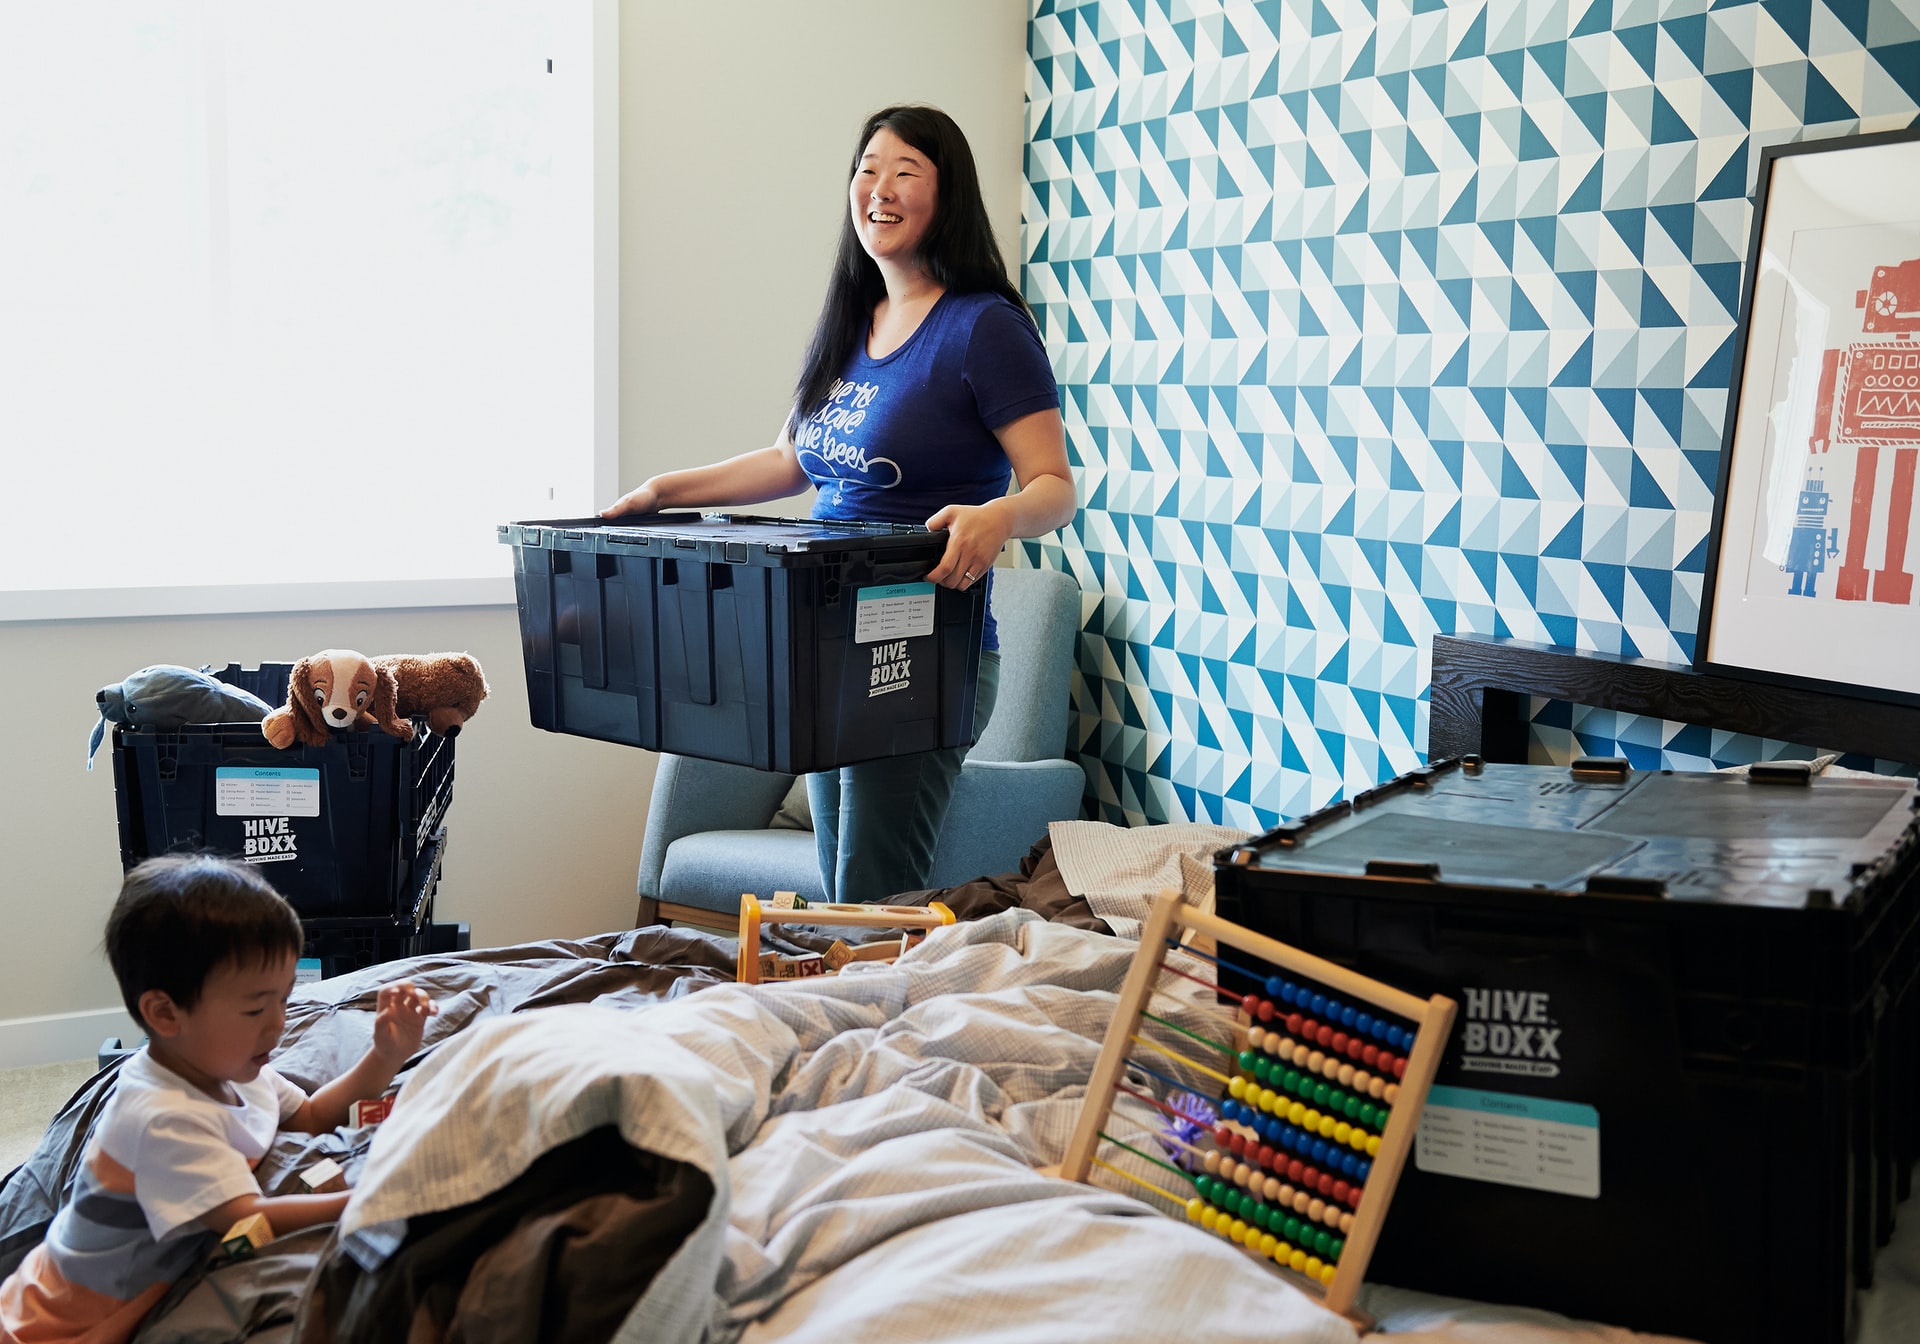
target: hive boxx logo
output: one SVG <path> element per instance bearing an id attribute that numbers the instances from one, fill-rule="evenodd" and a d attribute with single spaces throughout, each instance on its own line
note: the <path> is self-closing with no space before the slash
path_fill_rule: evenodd
<path id="1" fill-rule="evenodd" d="M 901 640 L 876 644 L 872 650 L 872 663 L 868 698 L 911 688 L 911 659 L 908 655 L 909 641 Z"/>
<path id="2" fill-rule="evenodd" d="M 243 861 L 249 863 L 262 863 L 298 860 L 297 837 L 292 829 L 290 817 L 248 819 L 243 823 L 244 841 Z"/>
<path id="3" fill-rule="evenodd" d="M 1462 1036 L 1463 1070 L 1552 1078 L 1560 1074 L 1560 1030 L 1551 1014 L 1550 995 L 1546 992 L 1467 987 L 1463 989 L 1466 1019 Z"/>

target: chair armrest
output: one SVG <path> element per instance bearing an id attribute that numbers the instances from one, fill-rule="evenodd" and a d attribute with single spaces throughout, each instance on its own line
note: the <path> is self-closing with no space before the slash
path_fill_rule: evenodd
<path id="1" fill-rule="evenodd" d="M 969 758 L 958 777 L 927 880 L 930 888 L 945 888 L 980 877 L 1015 871 L 1034 843 L 1046 834 L 1050 821 L 1080 818 L 1088 778 L 1079 763 L 1060 759 L 1029 762 L 987 761 Z"/>
<path id="2" fill-rule="evenodd" d="M 667 847 L 677 839 L 693 833 L 718 830 L 755 830 L 767 827 L 796 776 L 664 753 L 660 758 L 649 803 L 637 881 L 637 893 L 644 898 L 659 898 Z"/>

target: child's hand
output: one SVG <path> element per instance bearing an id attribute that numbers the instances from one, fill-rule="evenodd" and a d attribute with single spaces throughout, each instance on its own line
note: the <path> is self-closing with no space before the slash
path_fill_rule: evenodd
<path id="1" fill-rule="evenodd" d="M 378 995 L 371 1052 L 397 1065 L 420 1049 L 427 1018 L 437 1014 L 438 1007 L 425 992 L 409 981 L 403 981 L 382 987 Z"/>

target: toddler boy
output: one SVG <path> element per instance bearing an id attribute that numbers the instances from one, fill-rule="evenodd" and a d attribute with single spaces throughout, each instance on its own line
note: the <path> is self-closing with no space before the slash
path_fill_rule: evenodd
<path id="1" fill-rule="evenodd" d="M 252 1172 L 280 1129 L 321 1133 L 343 1124 L 351 1103 L 379 1095 L 421 1043 L 426 1019 L 438 1010 L 424 992 L 404 981 L 379 991 L 371 1048 L 353 1068 L 309 1097 L 266 1064 L 281 1035 L 304 934 L 295 911 L 249 866 L 209 856 L 171 856 L 142 862 L 128 874 L 107 925 L 105 947 L 128 1010 L 147 1029 L 149 1043 L 122 1063 L 114 1090 L 88 1142 L 70 1201 L 59 1211 L 45 1239 L 0 1287 L 0 1344 L 113 1343 L 129 1339 L 158 1300 L 237 1220 L 260 1213 L 277 1234 L 337 1219 L 349 1194 L 263 1196 Z"/>

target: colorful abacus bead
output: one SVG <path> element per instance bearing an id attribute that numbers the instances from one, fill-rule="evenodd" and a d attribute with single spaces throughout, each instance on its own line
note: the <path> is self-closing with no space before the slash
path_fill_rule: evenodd
<path id="1" fill-rule="evenodd" d="M 1286 1214 L 1279 1208 L 1256 1199 L 1213 1178 L 1204 1177 L 1195 1182 L 1200 1194 L 1184 1206 L 1188 1219 L 1239 1244 L 1249 1246 L 1265 1254 L 1273 1254 L 1277 1242 L 1284 1237 L 1286 1254 L 1290 1257 L 1295 1253 L 1329 1265 L 1336 1264 L 1345 1244 L 1344 1238 L 1314 1223 L 1324 1220 L 1317 1203 L 1302 1217 Z"/>
<path id="2" fill-rule="evenodd" d="M 1389 1001 L 1384 987 L 1346 976 L 1341 991 L 1291 980 L 1286 974 L 1260 975 L 1223 957 L 1191 947 L 1184 949 L 1252 982 L 1256 990 L 1240 997 L 1234 1023 L 1239 1046 L 1217 1044 L 1231 1061 L 1216 1124 L 1180 1164 L 1192 1171 L 1198 1196 L 1177 1202 L 1186 1216 L 1245 1249 L 1331 1288 L 1350 1234 L 1370 1216 L 1364 1192 L 1391 1121 L 1416 1035 L 1370 1004 Z M 1243 946 L 1222 936 L 1223 948 Z M 1169 936 L 1168 948 L 1184 946 Z"/>

